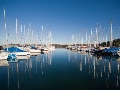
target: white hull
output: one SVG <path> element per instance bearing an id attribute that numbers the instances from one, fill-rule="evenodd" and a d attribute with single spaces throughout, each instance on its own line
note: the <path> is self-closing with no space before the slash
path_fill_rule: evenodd
<path id="1" fill-rule="evenodd" d="M 1 53 L 0 54 L 0 60 L 7 60 L 8 56 L 8 53 L 4 52 L 3 52 Z"/>
<path id="2" fill-rule="evenodd" d="M 40 53 L 41 51 L 42 50 L 34 49 L 29 49 L 29 52 L 32 53 Z"/>
<path id="3" fill-rule="evenodd" d="M 27 56 L 17 56 L 17 59 L 29 59 L 29 57 Z"/>
<path id="4" fill-rule="evenodd" d="M 18 48 L 27 52 L 24 52 L 28 54 L 26 55 L 30 55 L 30 53 L 27 49 L 22 47 L 18 47 Z"/>
<path id="5" fill-rule="evenodd" d="M 55 50 L 55 47 L 54 46 L 50 46 L 49 49 L 51 51 Z"/>
<path id="6" fill-rule="evenodd" d="M 14 52 L 9 54 L 16 54 L 16 56 L 26 56 L 30 53 L 28 52 Z"/>
<path id="7" fill-rule="evenodd" d="M 71 50 L 76 50 L 76 48 L 74 47 L 72 47 Z"/>
<path id="8" fill-rule="evenodd" d="M 7 62 L 12 63 L 19 62 L 17 60 L 13 61 L 12 60 Z"/>
<path id="9" fill-rule="evenodd" d="M 80 48 L 77 48 L 78 51 L 80 51 Z"/>
<path id="10" fill-rule="evenodd" d="M 0 60 L 0 66 L 9 66 L 9 65 L 7 60 Z"/>
<path id="11" fill-rule="evenodd" d="M 7 60 L 7 57 L 9 56 L 1 56 L 0 54 L 0 60 Z"/>
<path id="12" fill-rule="evenodd" d="M 43 48 L 43 51 L 41 52 L 49 52 L 49 49 L 47 48 Z"/>
<path id="13" fill-rule="evenodd" d="M 42 53 L 30 53 L 31 56 L 35 56 L 40 54 Z"/>
<path id="14" fill-rule="evenodd" d="M 120 51 L 119 51 L 117 53 L 120 57 Z"/>
<path id="15" fill-rule="evenodd" d="M 55 50 L 55 47 L 53 46 L 48 46 L 40 49 L 43 49 L 43 52 L 46 52 Z"/>
<path id="16" fill-rule="evenodd" d="M 46 53 L 50 51 L 44 50 L 41 52 Z"/>
<path id="17" fill-rule="evenodd" d="M 89 49 L 87 48 L 81 48 L 81 51 L 87 51 Z"/>

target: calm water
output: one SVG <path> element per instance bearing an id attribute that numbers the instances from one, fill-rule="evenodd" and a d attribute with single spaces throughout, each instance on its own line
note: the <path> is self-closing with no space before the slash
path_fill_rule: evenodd
<path id="1" fill-rule="evenodd" d="M 118 57 L 98 57 L 90 56 L 92 55 L 86 53 L 74 52 L 69 50 L 63 49 L 56 49 L 55 51 L 44 54 L 39 55 L 30 57 L 29 59 L 19 60 L 18 59 L 18 63 L 9 63 L 9 67 L 5 66 L 0 66 L 0 90 L 120 90 L 120 71 L 119 62 L 120 58 Z"/>

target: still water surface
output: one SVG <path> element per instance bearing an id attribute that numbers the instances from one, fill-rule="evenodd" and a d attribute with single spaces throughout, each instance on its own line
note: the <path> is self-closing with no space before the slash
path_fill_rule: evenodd
<path id="1" fill-rule="evenodd" d="M 45 54 L 41 54 L 36 56 L 33 56 L 28 59 L 19 59 L 17 63 L 9 63 L 9 66 L 0 66 L 0 90 L 120 90 L 120 69 L 119 64 L 120 58 L 118 57 L 99 57 L 91 56 L 91 55 L 87 53 L 75 52 L 65 49 L 56 49 L 56 50 Z"/>

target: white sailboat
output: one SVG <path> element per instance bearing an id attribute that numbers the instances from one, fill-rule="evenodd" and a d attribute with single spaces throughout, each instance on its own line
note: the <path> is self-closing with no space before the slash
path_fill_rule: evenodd
<path id="1" fill-rule="evenodd" d="M 0 60 L 7 60 L 8 54 L 7 52 L 3 52 L 3 50 L 0 54 Z M 6 43 L 7 45 L 7 40 L 6 27 L 6 21 L 5 12 L 5 8 L 4 11 L 4 23 L 5 27 L 4 25 L 5 31 L 6 39 Z"/>
<path id="2" fill-rule="evenodd" d="M 7 48 L 10 53 L 8 54 L 13 55 L 11 54 L 15 55 L 14 54 L 17 56 L 25 56 L 30 55 L 30 53 L 24 50 L 22 50 L 22 48 L 15 46 L 17 47 L 11 47 Z M 17 22 L 18 20 L 16 18 L 16 43 L 17 45 L 17 40 L 18 36 L 17 38 L 17 31 L 18 33 L 17 29 L 17 25 L 18 27 Z"/>

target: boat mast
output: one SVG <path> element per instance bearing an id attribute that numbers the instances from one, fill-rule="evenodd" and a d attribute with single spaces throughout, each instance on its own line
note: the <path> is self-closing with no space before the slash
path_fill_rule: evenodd
<path id="1" fill-rule="evenodd" d="M 106 35 L 106 48 L 107 46 L 107 33 Z"/>
<path id="2" fill-rule="evenodd" d="M 96 26 L 96 36 L 97 38 L 96 43 L 96 47 L 98 47 L 99 46 L 98 41 L 98 28 Z M 97 25 L 98 27 L 98 22 Z"/>
<path id="3" fill-rule="evenodd" d="M 33 44 L 33 29 L 32 31 L 32 46 Z"/>
<path id="4" fill-rule="evenodd" d="M 6 43 L 6 48 L 7 46 L 7 38 L 6 27 L 6 17 L 5 8 L 4 10 L 4 27 L 5 31 Z"/>
<path id="5" fill-rule="evenodd" d="M 74 35 L 72 35 L 72 43 L 74 47 Z"/>
<path id="6" fill-rule="evenodd" d="M 111 19 L 110 26 L 110 47 L 112 47 L 112 21 Z"/>
<path id="7" fill-rule="evenodd" d="M 20 43 L 22 46 L 22 23 L 21 26 L 21 39 Z"/>
<path id="8" fill-rule="evenodd" d="M 87 32 L 87 28 L 86 30 L 86 46 L 88 46 L 88 41 Z"/>
<path id="9" fill-rule="evenodd" d="M 42 45 L 41 45 L 43 48 L 43 24 L 42 27 L 41 38 Z"/>
<path id="10" fill-rule="evenodd" d="M 50 30 L 49 34 L 49 38 L 50 42 L 49 41 L 49 46 L 52 46 L 52 34 Z"/>
<path id="11" fill-rule="evenodd" d="M 17 18 L 16 20 L 16 46 L 17 44 Z"/>
<path id="12" fill-rule="evenodd" d="M 25 24 L 24 27 L 24 47 L 26 43 L 26 39 L 25 28 Z"/>
<path id="13" fill-rule="evenodd" d="M 30 24 L 29 27 L 30 25 L 29 35 L 31 36 L 32 31 L 31 30 L 31 22 Z M 31 40 L 32 40 L 30 36 L 29 38 L 30 42 L 29 43 L 30 46 L 32 42 Z"/>
<path id="14" fill-rule="evenodd" d="M 92 35 L 93 37 L 92 27 L 91 29 L 91 33 L 90 44 L 90 49 L 92 45 L 92 38 L 93 40 Z"/>

